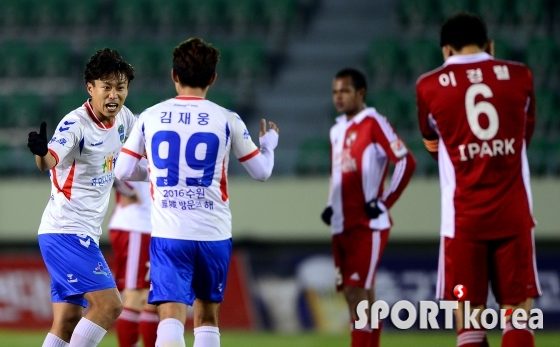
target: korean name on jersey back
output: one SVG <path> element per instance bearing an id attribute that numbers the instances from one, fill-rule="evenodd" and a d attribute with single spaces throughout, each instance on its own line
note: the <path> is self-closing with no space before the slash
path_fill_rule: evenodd
<path id="1" fill-rule="evenodd" d="M 219 240 L 231 237 L 231 215 L 229 209 L 227 186 L 227 167 L 231 148 L 239 159 L 258 150 L 249 135 L 245 125 L 237 115 L 210 101 L 202 99 L 191 100 L 187 97 L 167 100 L 148 109 L 141 116 L 137 127 L 142 134 L 146 154 L 150 164 L 150 178 L 153 188 L 154 209 L 152 210 L 153 236 L 203 240 Z M 129 145 L 136 141 L 136 136 L 132 140 Z"/>

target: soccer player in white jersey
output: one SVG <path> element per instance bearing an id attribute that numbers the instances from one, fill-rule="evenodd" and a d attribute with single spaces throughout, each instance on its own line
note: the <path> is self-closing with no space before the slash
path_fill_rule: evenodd
<path id="1" fill-rule="evenodd" d="M 115 179 L 114 184 L 117 202 L 109 222 L 109 236 L 114 255 L 113 272 L 117 286 L 123 297 L 123 311 L 115 323 L 119 347 L 132 347 L 137 346 L 141 335 L 144 347 L 155 347 L 158 322 L 157 307 L 146 303 L 150 286 L 149 273 L 150 269 L 149 254 L 151 227 L 151 211 L 152 201 L 150 193 L 150 186 L 148 182 L 125 182 Z M 143 159 L 143 165 L 147 166 L 147 161 Z"/>
<path id="2" fill-rule="evenodd" d="M 121 312 L 122 303 L 111 273 L 98 245 L 103 218 L 107 209 L 114 175 L 113 171 L 117 157 L 124 142 L 135 122 L 135 116 L 123 105 L 128 93 L 128 87 L 135 74 L 132 66 L 125 62 L 117 51 L 106 48 L 96 52 L 85 65 L 84 76 L 87 90 L 91 97 L 82 105 L 65 116 L 59 123 L 51 140 L 47 140 L 45 121 L 41 125 L 40 132 L 30 132 L 28 140 L 28 145 L 40 170 L 49 170 L 52 184 L 50 199 L 43 214 L 38 233 L 38 239 L 43 258 L 51 278 L 51 293 L 53 312 L 53 324 L 42 347 L 58 347 L 69 346 L 96 347 Z M 90 308 L 84 316 L 83 312 L 89 301 Z"/>
<path id="3" fill-rule="evenodd" d="M 178 45 L 173 52 L 172 76 L 178 96 L 153 106 L 142 113 L 118 159 L 115 173 L 117 178 L 124 180 L 144 180 L 147 174 L 137 166 L 138 161 L 145 153 L 149 163 L 149 179 L 153 188 L 152 237 L 150 252 L 152 287 L 149 296 L 149 302 L 157 305 L 160 319 L 156 346 L 176 347 L 185 346 L 183 333 L 188 304 L 194 307 L 194 347 L 219 347 L 218 312 L 225 288 L 232 245 L 231 226 L 227 184 L 227 172 L 230 149 L 254 179 L 265 181 L 271 174 L 274 162 L 274 152 L 278 139 L 278 128 L 270 121 L 270 129 L 266 132 L 266 120 L 261 121 L 260 151 L 252 140 L 244 123 L 237 114 L 205 99 L 208 89 L 216 79 L 215 69 L 219 58 L 219 51 L 199 38 L 192 38 Z"/>
<path id="4" fill-rule="evenodd" d="M 321 216 L 324 222 L 331 226 L 333 254 L 336 271 L 336 289 L 343 292 L 348 306 L 352 322 L 357 321 L 356 308 L 360 301 L 369 300 L 372 305 L 375 299 L 374 292 L 375 273 L 389 236 L 389 231 L 392 224 L 389 211 L 403 192 L 411 178 L 417 163 L 412 154 L 392 128 L 387 119 L 373 108 L 365 106 L 365 97 L 367 90 L 367 83 L 364 74 L 354 68 L 346 68 L 337 73 L 333 82 L 333 104 L 340 113 L 330 131 L 331 155 L 331 182 L 328 204 Z M 351 347 L 379 347 L 381 326 L 377 329 L 355 329 L 352 323 L 351 340 Z M 384 184 L 390 162 L 395 164 L 389 187 L 385 189 Z"/>

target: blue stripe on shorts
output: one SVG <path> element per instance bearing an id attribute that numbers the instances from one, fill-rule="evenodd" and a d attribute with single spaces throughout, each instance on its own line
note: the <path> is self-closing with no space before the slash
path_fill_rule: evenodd
<path id="1" fill-rule="evenodd" d="M 150 247 L 150 266 L 151 285 L 148 302 L 152 304 L 167 302 L 177 302 L 192 306 L 196 298 L 218 303 L 223 301 L 229 265 L 232 249 L 232 239 L 216 241 L 194 241 L 152 237 Z"/>
<path id="2" fill-rule="evenodd" d="M 52 302 L 67 302 L 86 307 L 88 302 L 82 296 L 86 293 L 116 287 L 112 274 L 98 246 L 91 237 L 74 234 L 39 234 L 38 239 L 40 248 L 43 258 L 51 279 L 51 296 Z"/>

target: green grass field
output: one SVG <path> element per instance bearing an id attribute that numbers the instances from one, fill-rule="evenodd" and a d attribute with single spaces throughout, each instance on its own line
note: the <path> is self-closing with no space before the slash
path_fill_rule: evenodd
<path id="1" fill-rule="evenodd" d="M 221 334 L 221 347 L 255 346 L 280 347 L 349 347 L 349 336 L 308 333 L 304 334 L 287 334 L 227 332 Z M 450 332 L 406 332 L 390 331 L 382 335 L 382 347 L 419 346 L 423 347 L 440 346 L 455 346 L 455 335 Z M 0 331 L 0 347 L 28 347 L 41 346 L 46 332 L 24 331 Z M 537 347 L 558 347 L 560 343 L 560 332 L 536 332 L 535 337 Z M 114 333 L 109 333 L 98 347 L 117 347 L 116 337 Z M 493 331 L 489 336 L 490 346 L 500 346 L 501 333 Z M 192 346 L 193 340 L 192 335 L 186 335 L 186 346 Z"/>

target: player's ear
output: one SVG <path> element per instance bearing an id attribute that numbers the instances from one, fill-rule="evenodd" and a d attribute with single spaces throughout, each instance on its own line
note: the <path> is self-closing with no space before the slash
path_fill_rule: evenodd
<path id="1" fill-rule="evenodd" d="M 494 41 L 492 40 L 490 40 L 486 43 L 484 51 L 492 56 L 495 56 L 495 52 Z"/>
<path id="2" fill-rule="evenodd" d="M 217 78 L 217 73 L 214 73 L 209 82 L 208 86 L 212 86 L 215 82 Z"/>
<path id="3" fill-rule="evenodd" d="M 92 82 L 87 82 L 86 84 L 86 88 L 90 96 L 92 96 L 93 92 L 94 84 L 96 82 L 90 83 Z"/>
<path id="4" fill-rule="evenodd" d="M 366 89 L 364 88 L 360 88 L 362 89 L 357 90 L 357 93 L 360 98 L 361 96 L 361 98 L 364 102 L 365 104 L 366 94 Z"/>
<path id="5" fill-rule="evenodd" d="M 444 60 L 445 61 L 451 56 L 453 55 L 453 52 L 450 45 L 445 45 L 441 47 Z"/>
<path id="6" fill-rule="evenodd" d="M 171 69 L 171 77 L 174 83 L 179 83 L 179 81 L 178 76 L 174 70 L 175 69 Z"/>

